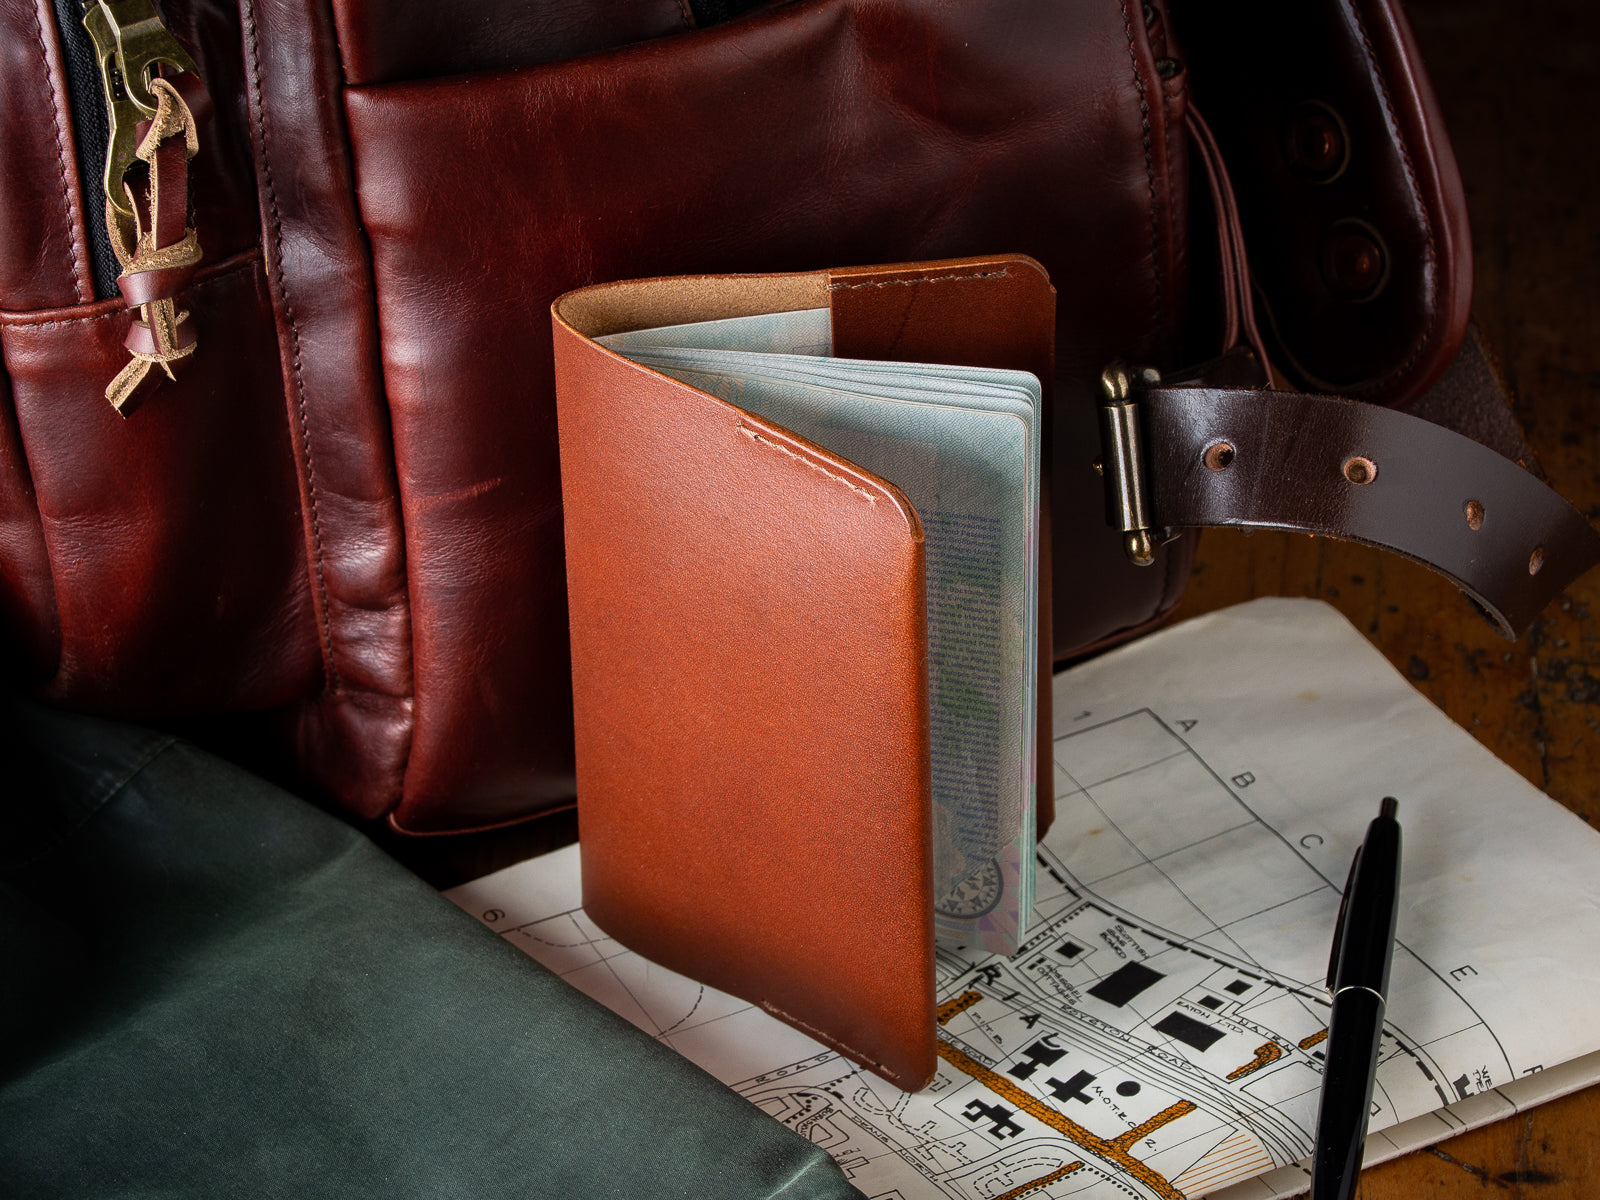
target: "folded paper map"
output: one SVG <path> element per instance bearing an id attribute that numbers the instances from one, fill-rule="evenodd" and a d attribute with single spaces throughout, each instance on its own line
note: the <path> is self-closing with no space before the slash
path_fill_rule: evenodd
<path id="1" fill-rule="evenodd" d="M 447 895 L 510 941 L 830 1151 L 869 1198 L 965 1200 L 1218 1197 L 1269 1200 L 1305 1190 L 1330 1002 L 1323 986 L 1335 916 L 1351 857 L 1380 796 L 1399 797 L 1405 834 L 1401 911 L 1366 1160 L 1373 1163 L 1600 1079 L 1600 1029 L 1593 1020 L 1600 964 L 1600 836 L 1495 759 L 1419 694 L 1334 610 L 1316 601 L 1262 600 L 1176 626 L 1055 677 L 1056 822 L 1038 849 L 1039 886 L 1031 930 L 1014 956 L 945 948 L 938 957 L 939 1073 L 929 1088 L 908 1095 L 752 1007 L 649 963 L 604 936 L 580 910 L 575 847 L 456 888 Z"/>

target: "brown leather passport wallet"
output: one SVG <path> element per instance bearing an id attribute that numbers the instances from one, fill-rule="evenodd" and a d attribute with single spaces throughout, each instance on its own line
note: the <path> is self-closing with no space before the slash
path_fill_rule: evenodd
<path id="1" fill-rule="evenodd" d="M 917 511 L 894 484 L 753 413 L 614 353 L 593 339 L 632 330 L 827 307 L 836 357 L 1027 370 L 1050 385 L 1055 294 L 1039 264 L 1019 255 L 988 258 L 783 275 L 666 278 L 601 285 L 566 294 L 552 306 L 571 632 L 584 908 L 609 935 L 659 963 L 751 1001 L 907 1090 L 924 1086 L 935 1072 L 934 960 L 928 630 L 923 530 Z M 1049 638 L 1039 636 L 1039 829 L 1049 824 Z M 1047 625 L 1049 595 L 1037 607 Z"/>

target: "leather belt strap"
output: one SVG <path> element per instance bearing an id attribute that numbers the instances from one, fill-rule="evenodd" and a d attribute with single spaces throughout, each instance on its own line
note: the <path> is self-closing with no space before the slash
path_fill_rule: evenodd
<path id="1" fill-rule="evenodd" d="M 1403 412 L 1330 396 L 1243 389 L 1156 386 L 1134 391 L 1126 401 L 1137 409 L 1138 436 L 1143 439 L 1144 512 L 1156 531 L 1191 526 L 1244 526 L 1305 532 L 1374 545 L 1411 558 L 1447 576 L 1478 603 L 1506 637 L 1516 637 L 1566 585 L 1600 560 L 1600 537 L 1579 512 L 1527 470 L 1467 437 Z"/>

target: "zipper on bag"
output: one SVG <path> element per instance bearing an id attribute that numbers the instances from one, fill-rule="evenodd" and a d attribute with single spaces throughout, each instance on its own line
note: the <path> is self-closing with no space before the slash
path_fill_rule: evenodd
<path id="1" fill-rule="evenodd" d="M 121 181 L 133 164 L 139 124 L 154 117 L 157 105 L 148 84 L 157 67 L 199 73 L 191 57 L 167 28 L 151 0 L 51 0 L 66 74 L 66 88 L 83 198 L 95 295 L 100 299 L 116 296 L 121 266 L 113 250 L 104 215 L 108 201 L 120 211 L 129 212 Z"/>
<path id="2" fill-rule="evenodd" d="M 93 6 L 97 0 L 51 0 L 65 74 L 65 87 L 70 113 L 74 156 L 78 166 L 95 299 L 104 299 L 118 295 L 116 279 L 121 269 L 112 248 L 104 219 L 105 201 L 104 174 L 110 135 L 100 57 L 83 21 L 86 8 Z"/>

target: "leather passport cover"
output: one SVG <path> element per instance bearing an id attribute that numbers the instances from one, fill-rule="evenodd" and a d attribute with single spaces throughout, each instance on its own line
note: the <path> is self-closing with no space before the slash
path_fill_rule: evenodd
<path id="1" fill-rule="evenodd" d="M 761 418 L 605 350 L 590 339 L 623 330 L 831 305 L 837 355 L 1031 369 L 1048 385 L 1055 293 L 1032 259 L 1009 257 L 790 275 L 685 277 L 602 285 L 563 295 L 552 307 L 570 612 L 584 908 L 608 934 L 660 964 L 751 1001 L 909 1091 L 925 1086 L 936 1069 L 927 634 L 922 525 L 894 485 Z M 1041 703 L 1041 755 L 1048 768 L 1048 703 Z M 1048 698 L 1049 637 L 1042 646 Z"/>

